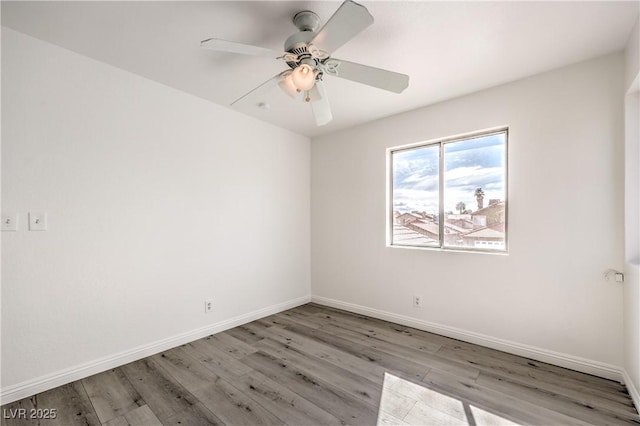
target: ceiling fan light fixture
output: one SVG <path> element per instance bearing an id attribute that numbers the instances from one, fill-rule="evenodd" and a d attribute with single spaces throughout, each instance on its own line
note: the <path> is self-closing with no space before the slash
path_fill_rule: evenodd
<path id="1" fill-rule="evenodd" d="M 293 84 L 298 90 L 303 91 L 308 91 L 314 86 L 315 82 L 315 74 L 313 69 L 310 65 L 306 64 L 302 64 L 297 67 L 293 71 L 291 75 Z"/>
<path id="2" fill-rule="evenodd" d="M 288 73 L 278 84 L 285 93 L 292 98 L 295 98 L 298 93 L 299 93 L 299 89 L 295 85 L 292 77 L 292 73 Z"/>
<path id="3" fill-rule="evenodd" d="M 318 15 L 310 11 L 302 11 L 295 15 L 293 21 L 299 31 L 286 39 L 283 50 L 279 51 L 215 38 L 210 38 L 202 41 L 200 46 L 217 51 L 258 56 L 266 56 L 286 62 L 288 69 L 279 73 L 232 103 L 232 106 L 246 99 L 256 99 L 269 95 L 272 88 L 277 85 L 289 96 L 295 99 L 301 92 L 304 102 L 309 103 L 318 126 L 325 125 L 333 119 L 324 87 L 323 76 L 327 75 L 341 78 L 399 94 L 408 87 L 409 76 L 390 71 L 330 57 L 332 53 L 373 23 L 374 19 L 366 7 L 353 0 L 343 0 L 343 2 L 321 28 Z M 260 108 L 267 109 L 269 105 L 264 101 L 255 104 Z"/>

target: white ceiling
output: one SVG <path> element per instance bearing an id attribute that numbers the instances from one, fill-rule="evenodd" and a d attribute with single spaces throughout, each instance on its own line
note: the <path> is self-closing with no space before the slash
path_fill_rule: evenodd
<path id="1" fill-rule="evenodd" d="M 234 109 L 310 137 L 416 108 L 622 49 L 638 16 L 639 2 L 593 2 L 478 2 L 362 1 L 376 21 L 331 56 L 410 75 L 409 88 L 399 95 L 332 77 L 324 79 L 334 118 L 333 122 L 323 127 L 316 126 L 309 106 L 292 100 L 278 90 L 272 91 L 266 111 L 249 102 Z M 2 25 L 225 106 L 285 68 L 285 63 L 263 57 L 254 57 L 209 51 L 198 47 L 201 40 L 213 37 L 282 50 L 285 38 L 297 31 L 290 19 L 300 10 L 313 10 L 325 22 L 340 5 L 341 1 L 212 1 L 64 2 L 2 1 Z"/>

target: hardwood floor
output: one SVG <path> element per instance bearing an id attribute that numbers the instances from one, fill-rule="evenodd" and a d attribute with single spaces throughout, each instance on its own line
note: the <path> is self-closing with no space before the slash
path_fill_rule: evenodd
<path id="1" fill-rule="evenodd" d="M 491 424 L 578 425 L 640 424 L 640 419 L 623 384 L 403 326 L 314 304 L 308 304 L 170 350 L 76 382 L 3 406 L 2 425 L 225 425 L 374 425 Z M 28 419 L 32 414 L 42 415 L 55 408 L 56 419 Z"/>

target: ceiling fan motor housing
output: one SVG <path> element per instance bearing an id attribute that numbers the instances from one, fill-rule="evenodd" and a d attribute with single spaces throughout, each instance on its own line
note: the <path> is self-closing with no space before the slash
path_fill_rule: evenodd
<path id="1" fill-rule="evenodd" d="M 299 64 L 300 60 L 307 56 L 312 57 L 308 49 L 308 45 L 315 36 L 316 33 L 312 31 L 302 31 L 292 35 L 285 41 L 284 50 L 297 56 L 299 61 L 293 62 L 287 61 L 287 63 L 290 67 L 294 68 Z"/>
<path id="2" fill-rule="evenodd" d="M 320 19 L 316 13 L 307 10 L 299 12 L 293 17 L 293 23 L 300 31 L 292 35 L 285 41 L 284 50 L 297 56 L 297 61 L 287 61 L 287 64 L 292 68 L 294 68 L 301 64 L 303 59 L 306 59 L 311 57 L 308 47 L 309 43 L 313 40 L 316 35 L 316 31 L 319 27 L 320 23 Z"/>

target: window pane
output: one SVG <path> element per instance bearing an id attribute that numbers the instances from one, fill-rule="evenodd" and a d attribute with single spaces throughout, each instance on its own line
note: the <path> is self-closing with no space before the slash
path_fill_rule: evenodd
<path id="1" fill-rule="evenodd" d="M 432 145 L 424 147 L 394 152 L 392 154 L 393 185 L 392 189 L 393 215 L 392 244 L 397 245 L 422 246 L 439 246 L 439 226 L 438 222 L 439 210 L 439 145 Z"/>
<path id="2" fill-rule="evenodd" d="M 460 141 L 445 143 L 444 148 L 444 246 L 504 251 L 506 247 L 505 231 L 506 203 L 506 133 L 500 133 Z"/>

